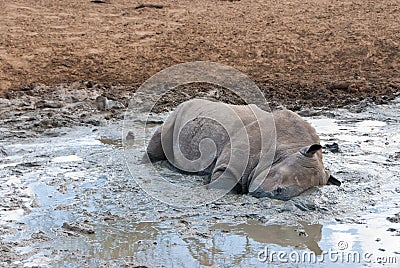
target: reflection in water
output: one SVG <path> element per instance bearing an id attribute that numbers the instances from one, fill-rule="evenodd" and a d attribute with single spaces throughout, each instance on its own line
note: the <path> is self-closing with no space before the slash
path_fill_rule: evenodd
<path id="1" fill-rule="evenodd" d="M 218 229 L 230 232 L 236 232 L 241 233 L 254 241 L 266 244 L 273 244 L 285 247 L 294 247 L 297 249 L 308 249 L 316 253 L 318 256 L 322 251 L 318 245 L 318 243 L 321 239 L 322 235 L 322 225 L 318 224 L 309 224 L 304 222 L 300 222 L 302 228 L 294 226 L 276 225 L 263 226 L 256 222 L 248 222 L 250 223 L 237 225 L 221 224 L 217 224 L 213 226 L 213 229 Z"/>
<path id="2" fill-rule="evenodd" d="M 215 224 L 206 232 L 201 232 L 195 227 L 184 224 L 180 225 L 175 221 L 128 223 L 123 219 L 112 223 L 98 226 L 94 235 L 88 235 L 76 238 L 64 238 L 56 242 L 56 248 L 62 248 L 67 249 L 65 256 L 59 256 L 59 264 L 64 266 L 83 261 L 91 266 L 100 266 L 114 259 L 117 266 L 124 264 L 142 265 L 149 267 L 250 267 L 265 267 L 266 263 L 259 262 L 256 255 L 265 247 L 277 251 L 282 251 L 287 253 L 295 251 L 300 253 L 305 251 L 314 252 L 317 256 L 332 251 L 338 251 L 338 242 L 344 241 L 350 247 L 339 251 L 345 253 L 349 251 L 362 253 L 367 252 L 372 253 L 371 260 L 379 256 L 390 256 L 396 258 L 394 252 L 399 239 L 389 234 L 385 235 L 380 231 L 380 236 L 385 244 L 379 243 L 371 232 L 365 232 L 369 229 L 367 225 L 359 224 L 346 225 L 342 224 L 329 224 L 324 227 L 319 224 L 311 224 L 304 222 L 299 222 L 299 226 L 276 225 L 263 225 L 255 221 L 250 221 L 238 225 L 222 223 Z M 307 263 L 308 266 L 316 266 L 339 267 L 349 263 L 344 259 L 339 259 L 333 263 L 326 255 L 323 263 Z M 389 250 L 386 254 L 377 249 L 382 248 Z M 283 263 L 275 262 L 270 264 L 279 266 Z M 370 226 L 376 231 L 380 227 Z M 81 253 L 71 255 L 71 251 Z M 385 224 L 384 228 L 389 225 Z"/>
<path id="3" fill-rule="evenodd" d="M 177 233 L 171 232 L 164 224 L 153 222 L 141 222 L 130 225 L 128 229 L 124 222 L 123 230 L 118 225 L 107 225 L 99 226 L 94 235 L 86 235 L 85 239 L 71 239 L 69 244 L 64 240 L 61 245 L 56 245 L 62 247 L 67 247 L 69 253 L 59 259 L 61 265 L 66 266 L 79 260 L 79 256 L 84 257 L 86 263 L 94 267 L 104 265 L 110 259 L 118 260 L 117 264 L 127 263 L 138 264 L 151 267 L 162 265 L 168 267 L 177 266 L 197 265 L 197 261 L 190 253 L 190 243 L 186 243 Z M 80 254 L 71 255 L 70 251 L 78 250 Z M 196 245 L 194 246 L 202 246 L 204 251 L 204 245 Z"/>
<path id="4" fill-rule="evenodd" d="M 125 230 L 121 230 L 120 222 L 116 222 L 109 225 L 98 226 L 94 236 L 86 235 L 86 239 L 72 239 L 70 244 L 63 242 L 63 246 L 69 245 L 67 250 L 79 249 L 81 254 L 86 256 L 86 261 L 93 265 L 99 265 L 108 259 L 121 260 L 122 255 L 125 262 L 150 266 L 164 265 L 168 267 L 177 266 L 187 267 L 191 266 L 239 266 L 244 267 L 248 265 L 257 266 L 262 264 L 257 261 L 257 254 L 261 248 L 267 245 L 283 247 L 291 247 L 296 250 L 310 250 L 319 255 L 322 251 L 317 243 L 321 240 L 322 224 L 309 224 L 301 221 L 298 226 L 274 225 L 263 225 L 254 220 L 249 222 L 236 225 L 219 223 L 210 228 L 210 233 L 202 233 L 188 226 L 172 228 L 170 226 L 175 224 L 172 220 L 164 223 L 150 222 L 142 222 L 131 224 L 128 231 L 124 222 Z M 62 258 L 62 265 L 77 262 L 76 256 L 69 255 Z"/>

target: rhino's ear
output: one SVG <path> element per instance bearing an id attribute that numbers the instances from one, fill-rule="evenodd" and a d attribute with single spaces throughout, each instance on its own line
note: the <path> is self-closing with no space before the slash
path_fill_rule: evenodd
<path id="1" fill-rule="evenodd" d="M 301 153 L 306 156 L 308 157 L 312 157 L 317 151 L 322 149 L 322 146 L 319 144 L 313 144 L 313 145 L 305 147 L 301 149 L 300 148 L 300 153 Z"/>

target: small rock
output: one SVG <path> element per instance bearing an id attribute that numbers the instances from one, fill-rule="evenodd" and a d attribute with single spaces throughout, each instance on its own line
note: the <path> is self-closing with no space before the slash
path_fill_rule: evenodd
<path id="1" fill-rule="evenodd" d="M 116 220 L 114 218 L 110 217 L 104 217 L 103 220 L 104 221 L 108 223 L 114 223 Z"/>
<path id="2" fill-rule="evenodd" d="M 348 109 L 351 112 L 356 113 L 360 113 L 365 111 L 370 105 L 369 101 L 365 99 L 359 102 L 357 103 L 359 104 L 349 106 Z"/>
<path id="3" fill-rule="evenodd" d="M 400 223 L 400 213 L 396 213 L 398 214 L 394 214 L 396 215 L 392 217 L 387 217 L 387 221 L 388 220 L 393 223 Z"/>
<path id="4" fill-rule="evenodd" d="M 30 84 L 26 86 L 20 88 L 21 91 L 28 91 L 33 90 L 36 86 L 37 85 L 33 83 L 31 84 Z"/>
<path id="5" fill-rule="evenodd" d="M 60 103 L 54 102 L 49 102 L 42 100 L 40 101 L 39 101 L 35 103 L 35 107 L 40 109 L 43 108 L 61 108 L 64 106 Z"/>
<path id="6" fill-rule="evenodd" d="M 135 136 L 133 132 L 134 131 L 128 131 L 128 132 L 125 139 L 127 145 L 130 146 L 134 144 Z"/>
<path id="7" fill-rule="evenodd" d="M 83 83 L 87 88 L 93 88 L 93 87 L 95 84 L 95 82 L 91 81 L 87 81 Z"/>
<path id="8" fill-rule="evenodd" d="M 288 212 L 295 211 L 296 209 L 296 207 L 292 202 L 288 201 L 290 202 L 285 202 L 284 206 L 283 207 L 280 211 L 283 212 Z"/>
<path id="9" fill-rule="evenodd" d="M 211 237 L 207 234 L 203 232 L 196 232 L 195 234 L 203 238 L 208 238 Z"/>
<path id="10" fill-rule="evenodd" d="M 76 103 L 80 101 L 79 98 L 78 98 L 75 96 L 71 96 L 71 101 L 72 103 Z"/>
<path id="11" fill-rule="evenodd" d="M 182 219 L 178 221 L 180 222 L 178 223 L 181 223 L 185 225 L 189 225 L 191 224 L 187 221 L 183 219 Z"/>
<path id="12" fill-rule="evenodd" d="M 135 7 L 135 9 L 149 8 L 160 9 L 161 9 L 165 6 L 161 4 L 157 4 L 143 3 L 145 4 L 140 4 Z"/>
<path id="13" fill-rule="evenodd" d="M 338 143 L 335 142 L 331 144 L 325 144 L 325 146 L 324 147 L 329 150 L 329 151 L 333 153 L 337 153 L 340 152 L 339 146 Z"/>
<path id="14" fill-rule="evenodd" d="M 377 242 L 380 242 L 381 240 L 382 239 L 378 238 L 374 240 Z"/>
<path id="15" fill-rule="evenodd" d="M 7 107 L 11 106 L 11 104 L 10 100 L 2 98 L 0 98 L 0 107 Z"/>
<path id="16" fill-rule="evenodd" d="M 98 96 L 96 99 L 97 109 L 101 111 L 106 111 L 104 110 L 108 109 L 108 105 L 109 106 L 107 97 L 102 96 Z"/>
<path id="17" fill-rule="evenodd" d="M 310 201 L 306 200 L 294 199 L 294 205 L 299 209 L 303 211 L 315 211 L 317 208 L 316 204 Z"/>
<path id="18" fill-rule="evenodd" d="M 114 109 L 122 109 L 126 107 L 120 102 L 115 100 L 113 100 L 108 97 L 110 95 L 105 96 L 103 95 L 96 97 L 96 101 L 97 109 L 101 111 L 109 110 Z"/>
<path id="19" fill-rule="evenodd" d="M 321 115 L 322 113 L 322 111 L 321 110 L 306 108 L 302 108 L 301 110 L 297 112 L 300 116 L 308 117 L 317 116 Z"/>
<path id="20" fill-rule="evenodd" d="M 49 241 L 54 240 L 44 232 L 40 230 L 40 231 L 37 232 L 32 234 L 31 237 L 33 239 L 39 240 L 42 241 Z"/>
<path id="21" fill-rule="evenodd" d="M 66 134 L 67 133 L 62 133 L 58 131 L 46 131 L 43 133 L 45 136 L 52 137 L 58 137 Z"/>
<path id="22" fill-rule="evenodd" d="M 331 90 L 333 89 L 344 90 L 348 90 L 351 84 L 351 82 L 345 81 L 336 81 L 338 82 L 334 82 L 330 84 L 327 88 Z"/>
<path id="23" fill-rule="evenodd" d="M 89 118 L 82 120 L 82 123 L 95 126 L 100 126 L 104 124 L 105 122 L 106 121 L 102 118 L 98 117 L 92 117 L 90 118 Z"/>
<path id="24" fill-rule="evenodd" d="M 21 163 L 16 166 L 29 167 L 27 168 L 32 167 L 37 167 L 41 166 L 41 164 L 37 162 L 24 162 L 26 163 Z"/>
<path id="25" fill-rule="evenodd" d="M 95 232 L 92 228 L 86 225 L 78 223 L 74 223 L 70 224 L 66 222 L 64 222 L 62 226 L 62 228 L 63 228 L 70 231 L 86 234 L 94 234 Z"/>
<path id="26" fill-rule="evenodd" d="M 124 104 L 120 103 L 122 102 L 116 101 L 111 101 L 110 108 L 111 109 L 123 109 L 125 108 Z"/>
<path id="27" fill-rule="evenodd" d="M 0 146 L 0 155 L 3 156 L 7 156 L 8 154 L 4 147 L 2 146 Z"/>
<path id="28" fill-rule="evenodd" d="M 110 100 L 116 101 L 118 100 L 117 96 L 114 96 L 116 95 L 110 92 L 105 92 L 100 95 L 104 97 L 105 97 Z"/>

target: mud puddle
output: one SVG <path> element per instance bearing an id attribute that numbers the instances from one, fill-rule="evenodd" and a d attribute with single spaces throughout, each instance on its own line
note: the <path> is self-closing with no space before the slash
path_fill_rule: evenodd
<path id="1" fill-rule="evenodd" d="M 125 164 L 121 140 L 122 123 L 116 122 L 103 126 L 81 126 L 57 129 L 58 134 L 20 139 L 4 133 L 14 131 L 6 127 L 2 128 L 4 138 L 0 148 L 0 266 L 29 267 L 99 267 L 123 267 L 127 265 L 154 267 L 212 267 L 339 266 L 354 263 L 375 267 L 379 263 L 386 267 L 397 266 L 400 261 L 400 219 L 395 214 L 400 212 L 399 168 L 400 164 L 400 98 L 388 105 L 359 107 L 326 111 L 302 111 L 312 116 L 304 117 L 315 126 L 322 140 L 325 164 L 343 183 L 342 187 L 328 186 L 313 189 L 287 202 L 268 199 L 257 199 L 249 196 L 228 195 L 206 206 L 183 209 L 170 207 L 146 195 L 134 181 Z M 189 175 L 179 175 L 159 166 L 172 180 L 190 180 Z M 138 167 L 133 176 L 146 174 L 142 167 Z M 143 149 L 137 149 L 137 157 L 141 156 Z"/>

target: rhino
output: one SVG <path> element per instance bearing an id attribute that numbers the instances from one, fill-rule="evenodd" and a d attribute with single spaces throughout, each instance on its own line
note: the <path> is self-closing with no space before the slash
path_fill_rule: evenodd
<path id="1" fill-rule="evenodd" d="M 322 159 L 322 148 L 319 137 L 312 126 L 295 113 L 286 109 L 272 112 L 264 111 L 254 104 L 246 105 L 235 105 L 201 99 L 193 99 L 180 104 L 154 133 L 149 142 L 146 151 L 146 160 L 153 162 L 166 160 L 181 172 L 207 175 L 207 187 L 212 188 L 227 189 L 234 193 L 249 194 L 256 197 L 267 197 L 283 200 L 287 200 L 302 193 L 311 187 L 329 184 L 340 186 L 340 181 L 333 177 L 324 167 Z"/>

